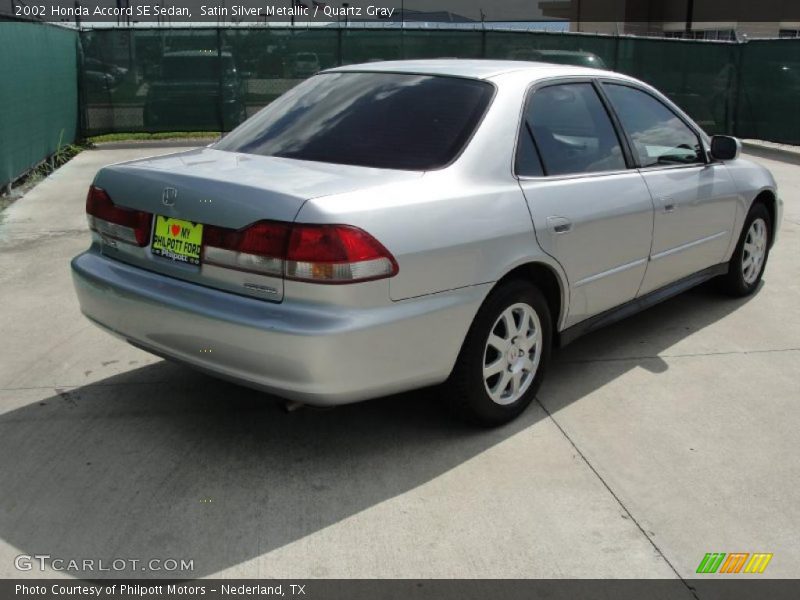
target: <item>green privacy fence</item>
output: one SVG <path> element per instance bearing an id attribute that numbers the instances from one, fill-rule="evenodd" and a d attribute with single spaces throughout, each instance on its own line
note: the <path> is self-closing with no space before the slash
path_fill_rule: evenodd
<path id="1" fill-rule="evenodd" d="M 117 132 L 198 131 L 227 131 L 316 71 L 338 65 L 383 60 L 445 57 L 538 60 L 596 65 L 635 76 L 656 86 L 683 108 L 709 133 L 732 133 L 741 137 L 800 144 L 800 39 L 755 40 L 744 43 L 675 40 L 560 33 L 394 28 L 268 28 L 264 27 L 89 29 L 78 32 L 44 24 L 0 21 L 0 187 L 77 137 Z"/>
<path id="2" fill-rule="evenodd" d="M 76 138 L 78 123 L 78 32 L 60 27 L 33 23 L 0 21 L 0 188 L 57 151 L 58 146 L 72 143 Z"/>
<path id="3" fill-rule="evenodd" d="M 634 76 L 655 85 L 685 110 L 709 133 L 728 133 L 790 143 L 800 143 L 800 39 L 753 41 L 742 43 L 674 40 L 561 33 L 423 29 L 231 28 L 88 30 L 81 33 L 84 61 L 82 76 L 85 133 L 90 135 L 109 132 L 199 130 L 225 132 L 316 71 L 338 65 L 383 60 L 444 57 L 537 60 L 597 65 Z"/>
<path id="4" fill-rule="evenodd" d="M 775 40 L 754 40 L 740 46 L 741 50 L 737 71 L 740 75 L 740 83 L 738 87 L 738 105 L 736 131 L 741 137 L 761 139 L 796 144 L 800 144 L 800 39 L 779 39 Z"/>

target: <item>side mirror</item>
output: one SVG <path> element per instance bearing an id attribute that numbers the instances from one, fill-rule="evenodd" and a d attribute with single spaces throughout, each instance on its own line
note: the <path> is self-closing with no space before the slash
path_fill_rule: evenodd
<path id="1" fill-rule="evenodd" d="M 726 161 L 738 158 L 741 150 L 741 142 L 736 138 L 731 136 L 715 135 L 711 139 L 711 155 L 714 159 Z"/>

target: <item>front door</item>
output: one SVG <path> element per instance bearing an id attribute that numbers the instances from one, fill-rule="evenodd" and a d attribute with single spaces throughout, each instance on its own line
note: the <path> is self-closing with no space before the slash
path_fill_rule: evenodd
<path id="1" fill-rule="evenodd" d="M 633 154 L 652 197 L 655 209 L 653 229 L 653 241 L 646 273 L 639 294 L 644 294 L 723 261 L 731 240 L 736 210 L 736 194 L 733 181 L 723 164 L 708 162 L 700 139 L 696 132 L 666 105 L 646 91 L 623 84 L 604 83 L 603 87 L 631 143 Z"/>

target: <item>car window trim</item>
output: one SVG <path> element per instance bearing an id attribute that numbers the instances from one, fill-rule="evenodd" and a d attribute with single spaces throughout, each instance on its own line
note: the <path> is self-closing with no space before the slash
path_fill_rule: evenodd
<path id="1" fill-rule="evenodd" d="M 595 76 L 576 76 L 555 76 L 537 80 L 528 84 L 525 89 L 518 120 L 517 132 L 512 154 L 511 167 L 512 176 L 521 181 L 554 180 L 615 175 L 632 172 L 637 169 L 627 136 L 623 135 L 622 129 L 598 85 L 599 78 Z M 540 89 L 556 85 L 570 84 L 573 83 L 587 83 L 591 84 L 598 96 L 608 116 L 621 148 L 626 166 L 624 169 L 614 169 L 605 171 L 581 172 L 553 175 L 547 174 L 545 165 L 534 136 L 528 130 L 525 116 L 532 97 Z M 520 144 L 520 136 L 523 130 L 523 125 L 527 134 L 530 135 L 537 150 L 544 175 L 540 176 L 522 175 L 516 172 L 517 155 Z"/>
<path id="2" fill-rule="evenodd" d="M 628 169 L 633 169 L 638 168 L 633 146 L 631 141 L 625 133 L 621 122 L 609 99 L 604 92 L 601 84 L 598 78 L 594 78 L 592 82 L 594 88 L 605 108 L 614 127 L 619 140 L 620 140 L 620 146 L 625 157 L 625 162 Z"/>
<path id="3" fill-rule="evenodd" d="M 632 159 L 638 170 L 647 172 L 657 170 L 669 170 L 708 166 L 710 163 L 704 137 L 698 131 L 696 127 L 677 111 L 667 102 L 652 91 L 642 86 L 630 81 L 604 77 L 599 77 L 597 82 L 601 94 L 608 100 L 609 108 L 619 121 L 620 128 L 630 148 Z M 618 116 L 616 109 L 604 89 L 604 85 L 617 85 L 630 88 L 646 94 L 660 104 L 682 122 L 696 138 L 701 151 L 701 162 L 695 162 L 688 164 L 662 165 L 650 165 L 646 166 L 639 163 L 637 156 L 633 151 L 634 146 L 631 138 Z"/>

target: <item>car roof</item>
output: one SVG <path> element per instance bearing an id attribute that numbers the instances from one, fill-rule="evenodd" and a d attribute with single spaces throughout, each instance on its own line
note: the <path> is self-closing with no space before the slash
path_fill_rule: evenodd
<path id="1" fill-rule="evenodd" d="M 531 78 L 565 75 L 610 74 L 610 72 L 584 67 L 543 62 L 508 60 L 462 59 L 423 59 L 419 60 L 404 60 L 375 62 L 356 64 L 329 69 L 324 72 L 386 72 L 452 76 L 479 79 L 487 79 L 510 72 L 528 72 Z"/>

